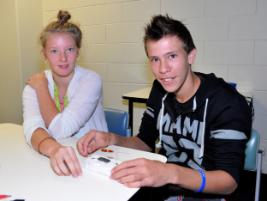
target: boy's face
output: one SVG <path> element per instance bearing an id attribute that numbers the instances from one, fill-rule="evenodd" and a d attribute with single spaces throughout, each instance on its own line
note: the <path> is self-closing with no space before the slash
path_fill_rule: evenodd
<path id="1" fill-rule="evenodd" d="M 149 40 L 146 43 L 146 47 L 147 53 L 152 71 L 155 77 L 161 84 L 166 91 L 170 93 L 175 93 L 177 97 L 182 90 L 182 88 L 186 89 L 186 81 L 191 72 L 191 64 L 194 62 L 196 49 L 192 50 L 189 54 L 185 51 L 183 47 L 184 45 L 182 41 L 176 36 L 166 36 L 157 41 Z"/>

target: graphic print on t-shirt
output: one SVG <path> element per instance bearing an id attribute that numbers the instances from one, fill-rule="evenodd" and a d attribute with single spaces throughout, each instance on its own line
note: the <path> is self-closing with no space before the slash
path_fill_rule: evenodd
<path id="1" fill-rule="evenodd" d="M 199 168 L 203 158 L 199 158 L 200 146 L 202 132 L 203 126 L 203 122 L 195 119 L 191 119 L 185 115 L 184 119 L 180 114 L 176 119 L 176 122 L 172 122 L 170 115 L 167 113 L 162 116 L 162 141 L 163 147 L 166 151 L 166 154 L 168 158 L 168 162 L 175 162 L 184 163 L 188 166 L 194 168 L 194 169 Z M 159 129 L 159 123 L 158 126 Z"/>

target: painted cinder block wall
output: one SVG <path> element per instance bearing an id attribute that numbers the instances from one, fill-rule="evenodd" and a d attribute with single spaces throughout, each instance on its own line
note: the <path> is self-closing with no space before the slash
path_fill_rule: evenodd
<path id="1" fill-rule="evenodd" d="M 37 36 L 42 26 L 42 0 L 0 0 L 0 23 L 2 27 L 0 34 L 0 42 L 1 46 L 0 53 L 0 92 L 1 96 L 0 103 L 0 123 L 13 123 L 22 124 L 22 103 L 21 98 L 22 90 L 25 85 L 25 81 L 27 77 L 36 72 L 40 71 L 39 65 L 40 59 L 40 48 L 37 42 Z"/>
<path id="2" fill-rule="evenodd" d="M 73 21 L 79 23 L 84 33 L 84 40 L 79 62 L 83 66 L 95 70 L 103 77 L 104 106 L 127 110 L 127 102 L 122 100 L 122 94 L 151 85 L 153 78 L 148 65 L 142 44 L 143 28 L 153 15 L 167 13 L 171 16 L 183 21 L 190 29 L 196 44 L 198 52 L 197 61 L 193 67 L 196 71 L 213 72 L 228 81 L 237 82 L 239 91 L 254 98 L 255 116 L 253 125 L 261 134 L 261 148 L 267 150 L 267 58 L 267 0 L 185 0 L 60 0 L 43 0 L 43 23 L 45 24 L 54 18 L 59 9 L 66 9 L 71 12 Z M 136 104 L 134 110 L 134 131 L 137 132 L 145 105 Z M 267 160 L 266 153 L 263 162 L 264 173 L 267 173 Z"/>

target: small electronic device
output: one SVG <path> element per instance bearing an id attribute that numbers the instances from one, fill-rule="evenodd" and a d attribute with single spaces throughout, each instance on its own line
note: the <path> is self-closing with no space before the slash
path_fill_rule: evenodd
<path id="1" fill-rule="evenodd" d="M 101 174 L 106 176 L 110 176 L 112 168 L 119 164 L 114 158 L 110 158 L 103 156 L 95 154 L 94 154 L 90 156 L 85 160 L 84 171 L 88 173 L 91 172 L 93 172 Z"/>

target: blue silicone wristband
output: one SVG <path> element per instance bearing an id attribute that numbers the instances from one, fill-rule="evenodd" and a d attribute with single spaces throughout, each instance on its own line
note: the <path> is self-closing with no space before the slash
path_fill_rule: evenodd
<path id="1" fill-rule="evenodd" d="M 205 171 L 202 169 L 198 169 L 198 171 L 200 175 L 202 180 L 201 184 L 199 188 L 196 192 L 199 193 L 203 192 L 204 189 L 206 185 L 206 178 Z"/>

